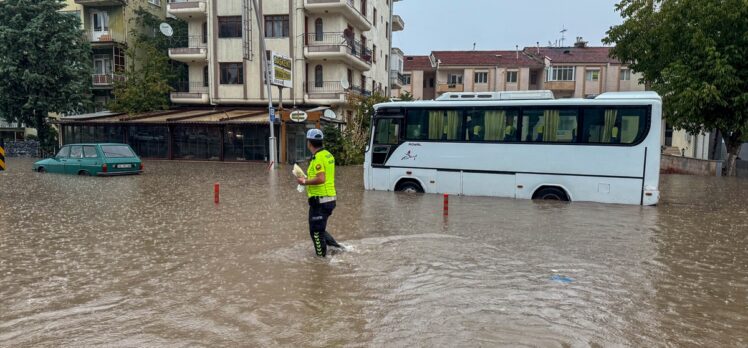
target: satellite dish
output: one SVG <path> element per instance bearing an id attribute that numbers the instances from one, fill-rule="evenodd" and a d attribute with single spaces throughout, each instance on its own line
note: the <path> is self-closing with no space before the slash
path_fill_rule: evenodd
<path id="1" fill-rule="evenodd" d="M 167 23 L 161 23 L 159 27 L 160 30 L 162 34 L 168 37 L 171 37 L 173 34 L 173 28 Z"/>
<path id="2" fill-rule="evenodd" d="M 340 82 L 341 87 L 346 90 L 350 88 L 350 85 L 347 79 L 341 79 Z"/>
<path id="3" fill-rule="evenodd" d="M 330 119 L 336 119 L 336 115 L 334 111 L 330 109 L 325 109 L 323 113 L 323 116 Z M 347 84 L 347 81 L 346 82 Z"/>

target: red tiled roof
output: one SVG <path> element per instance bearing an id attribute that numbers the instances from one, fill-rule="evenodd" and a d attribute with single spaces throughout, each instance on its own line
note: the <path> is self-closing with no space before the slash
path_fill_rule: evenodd
<path id="1" fill-rule="evenodd" d="M 550 58 L 552 63 L 621 63 L 616 59 L 609 57 L 610 47 L 585 47 L 581 48 L 573 47 L 557 48 L 545 47 L 541 47 L 538 55 L 538 49 L 534 47 L 528 47 L 524 50 L 529 54 L 534 55 L 541 59 L 545 57 Z"/>
<path id="2" fill-rule="evenodd" d="M 495 50 L 491 51 L 436 51 L 432 52 L 435 58 L 440 60 L 440 66 L 494 66 L 519 67 L 542 67 L 542 61 L 527 56 L 524 52 L 510 51 L 502 51 Z"/>
<path id="3" fill-rule="evenodd" d="M 421 70 L 433 70 L 429 56 L 404 56 L 404 71 Z"/>

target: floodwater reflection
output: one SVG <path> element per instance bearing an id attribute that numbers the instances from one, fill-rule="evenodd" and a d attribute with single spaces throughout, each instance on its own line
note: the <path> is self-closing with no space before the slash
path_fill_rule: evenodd
<path id="1" fill-rule="evenodd" d="M 748 182 L 736 179 L 664 176 L 662 182 L 663 202 L 657 208 L 579 203 L 562 204 L 475 197 L 451 197 L 449 219 L 441 217 L 441 196 L 362 191 L 361 167 L 338 168 L 339 202 L 328 227 L 350 250 L 323 260 L 315 258 L 307 232 L 306 203 L 287 167 L 270 174 L 262 164 L 146 162 L 146 174 L 137 177 L 96 178 L 30 173 L 31 160 L 9 160 L 10 172 L 0 173 L 0 346 L 185 346 L 484 346 L 507 345 L 550 346 L 669 345 L 746 346 L 748 333 Z M 221 205 L 212 204 L 212 183 L 221 183 Z"/>

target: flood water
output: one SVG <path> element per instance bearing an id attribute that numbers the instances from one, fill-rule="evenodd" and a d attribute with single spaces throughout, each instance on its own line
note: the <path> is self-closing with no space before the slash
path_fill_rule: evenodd
<path id="1" fill-rule="evenodd" d="M 9 172 L 0 173 L 0 347 L 61 346 L 206 346 L 284 346 L 467 347 L 492 346 L 673 346 L 748 347 L 748 180 L 663 175 L 662 202 L 657 208 L 579 203 L 563 204 L 476 197 L 450 197 L 450 218 L 443 219 L 441 195 L 410 195 L 363 191 L 361 167 L 338 168 L 338 206 L 330 220 L 329 231 L 351 250 L 321 260 L 315 257 L 307 229 L 306 204 L 286 166 L 271 175 L 262 164 L 146 162 L 146 173 L 139 176 L 100 178 L 31 173 L 31 160 L 9 159 Z M 221 204 L 213 204 L 213 182 L 221 183 Z"/>

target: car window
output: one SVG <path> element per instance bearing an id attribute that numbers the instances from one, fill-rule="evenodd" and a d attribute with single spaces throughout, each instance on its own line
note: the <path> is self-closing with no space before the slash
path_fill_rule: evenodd
<path id="1" fill-rule="evenodd" d="M 58 158 L 66 158 L 68 157 L 70 152 L 70 148 L 69 146 L 65 146 L 60 150 L 56 156 Z"/>
<path id="2" fill-rule="evenodd" d="M 82 146 L 72 146 L 70 152 L 70 157 L 73 158 L 82 158 Z"/>
<path id="3" fill-rule="evenodd" d="M 125 145 L 106 145 L 101 147 L 103 151 L 105 156 L 109 158 L 124 158 L 135 157 L 135 155 L 129 147 Z"/>
<path id="4" fill-rule="evenodd" d="M 83 156 L 86 158 L 97 158 L 98 156 L 95 146 L 84 146 L 83 149 Z"/>

